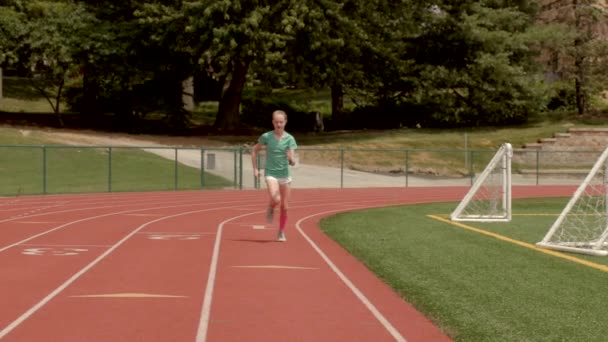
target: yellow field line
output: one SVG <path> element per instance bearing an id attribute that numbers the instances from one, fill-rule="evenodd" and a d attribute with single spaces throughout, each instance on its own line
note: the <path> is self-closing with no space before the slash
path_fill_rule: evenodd
<path id="1" fill-rule="evenodd" d="M 535 245 L 517 240 L 512 239 L 508 237 L 481 229 L 473 227 L 468 225 L 435 215 L 426 215 L 429 217 L 442 222 L 481 234 L 514 244 L 553 256 L 571 261 L 579 264 L 606 272 L 608 272 L 608 266 L 595 263 L 569 255 L 552 250 L 541 248 Z"/>

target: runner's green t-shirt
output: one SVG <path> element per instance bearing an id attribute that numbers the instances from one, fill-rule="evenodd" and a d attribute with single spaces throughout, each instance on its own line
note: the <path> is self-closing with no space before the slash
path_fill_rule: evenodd
<path id="1" fill-rule="evenodd" d="M 294 150 L 298 148 L 294 137 L 285 131 L 282 138 L 279 140 L 275 137 L 274 131 L 270 131 L 261 135 L 258 142 L 266 147 L 265 176 L 271 176 L 277 178 L 286 178 L 291 175 L 287 157 L 287 150 Z"/>

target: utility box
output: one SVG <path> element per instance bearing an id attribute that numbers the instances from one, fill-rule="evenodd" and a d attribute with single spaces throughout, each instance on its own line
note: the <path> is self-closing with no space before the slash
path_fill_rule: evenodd
<path id="1" fill-rule="evenodd" d="M 206 156 L 206 168 L 209 170 L 214 170 L 216 166 L 216 157 L 215 153 L 207 153 Z"/>

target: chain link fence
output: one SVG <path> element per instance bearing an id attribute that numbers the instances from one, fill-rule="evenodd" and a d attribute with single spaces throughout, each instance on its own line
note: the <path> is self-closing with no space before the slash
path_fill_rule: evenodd
<path id="1" fill-rule="evenodd" d="M 125 147 L 95 146 L 27 145 L 0 145 L 0 194 L 8 196 L 40 194 L 145 191 L 198 190 L 209 189 L 257 189 L 265 186 L 264 182 L 253 178 L 251 154 L 249 148 L 200 148 L 133 146 Z M 297 152 L 299 162 L 292 170 L 294 188 L 406 187 L 421 186 L 470 186 L 496 152 L 489 150 L 424 150 L 334 149 L 300 148 Z M 535 185 L 580 184 L 602 151 L 548 151 L 520 149 L 514 151 L 512 167 L 513 173 L 513 185 Z M 263 169 L 263 155 L 257 165 Z"/>

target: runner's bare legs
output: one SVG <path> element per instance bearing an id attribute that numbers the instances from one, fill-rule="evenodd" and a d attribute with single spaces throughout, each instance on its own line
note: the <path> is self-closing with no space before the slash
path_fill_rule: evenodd
<path id="1" fill-rule="evenodd" d="M 268 223 L 272 223 L 273 219 L 274 210 L 276 206 L 280 204 L 282 199 L 280 187 L 277 179 L 271 178 L 266 178 L 266 182 L 270 200 L 266 218 L 267 218 Z"/>
<path id="2" fill-rule="evenodd" d="M 288 212 L 290 192 L 291 188 L 290 183 L 280 184 L 280 193 L 281 199 L 280 203 L 281 207 L 280 206 L 279 230 L 279 234 L 284 240 L 284 231 L 287 220 L 287 212 Z"/>

